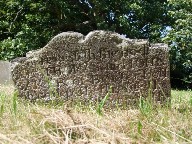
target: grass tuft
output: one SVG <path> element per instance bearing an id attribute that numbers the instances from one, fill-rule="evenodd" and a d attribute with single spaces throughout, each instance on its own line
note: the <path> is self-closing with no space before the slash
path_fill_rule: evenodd
<path id="1" fill-rule="evenodd" d="M 97 114 L 102 115 L 103 115 L 103 114 L 102 110 L 104 105 L 110 96 L 112 92 L 112 87 L 111 85 L 107 94 L 105 96 L 101 101 L 97 107 L 97 111 L 96 109 L 97 113 Z"/>

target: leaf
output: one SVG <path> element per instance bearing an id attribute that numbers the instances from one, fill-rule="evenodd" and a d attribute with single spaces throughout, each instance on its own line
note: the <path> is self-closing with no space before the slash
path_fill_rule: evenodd
<path id="1" fill-rule="evenodd" d="M 142 130 L 143 126 L 141 122 L 142 121 L 138 121 L 137 127 L 139 135 L 140 134 L 142 134 Z"/>
<path id="2" fill-rule="evenodd" d="M 102 109 L 105 103 L 109 97 L 112 91 L 112 86 L 110 86 L 110 88 L 108 92 L 99 104 L 100 105 L 96 108 L 98 109 L 96 110 L 99 115 L 102 115 Z"/>

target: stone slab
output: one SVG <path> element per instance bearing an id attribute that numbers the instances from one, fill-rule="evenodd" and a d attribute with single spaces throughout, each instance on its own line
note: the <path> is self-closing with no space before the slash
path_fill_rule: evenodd
<path id="1" fill-rule="evenodd" d="M 141 97 L 148 97 L 150 92 L 155 101 L 163 102 L 170 97 L 170 80 L 169 57 L 167 44 L 151 44 L 146 40 L 142 40 L 122 38 L 119 34 L 107 31 L 92 31 L 87 36 L 74 32 L 64 32 L 54 37 L 44 48 L 27 53 L 26 57 L 16 59 L 12 61 L 12 73 L 14 84 L 19 91 L 19 95 L 32 100 L 41 99 L 51 99 L 57 97 L 67 100 L 73 100 L 77 99 L 83 102 L 93 101 L 93 102 L 101 100 L 109 90 L 110 85 L 112 87 L 112 91 L 109 102 L 113 104 L 126 104 L 135 103 Z"/>
<path id="2" fill-rule="evenodd" d="M 11 63 L 7 61 L 0 61 L 0 84 L 12 84 L 13 82 L 11 76 Z"/>

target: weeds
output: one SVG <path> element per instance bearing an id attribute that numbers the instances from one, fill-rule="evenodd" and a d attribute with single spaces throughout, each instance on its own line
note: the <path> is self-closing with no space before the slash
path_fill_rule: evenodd
<path id="1" fill-rule="evenodd" d="M 141 113 L 146 116 L 150 115 L 153 109 L 153 105 L 152 90 L 152 81 L 151 79 L 148 91 L 148 95 L 147 98 L 140 97 L 139 102 L 139 108 Z"/>
<path id="2" fill-rule="evenodd" d="M 1 102 L 0 109 L 0 117 L 2 117 L 4 112 L 5 99 L 5 95 L 0 93 L 0 97 L 1 101 L 0 104 Z"/>
<path id="3" fill-rule="evenodd" d="M 112 87 L 111 85 L 107 94 L 105 96 L 101 101 L 97 107 L 96 112 L 97 110 L 97 114 L 102 115 L 103 115 L 102 111 L 103 107 L 107 100 L 110 96 L 112 92 Z"/>
<path id="4" fill-rule="evenodd" d="M 172 91 L 171 103 L 171 107 L 154 107 L 152 103 L 146 99 L 141 99 L 138 107 L 134 109 L 127 108 L 126 110 L 117 109 L 111 109 L 111 111 L 107 111 L 103 114 L 106 102 L 110 96 L 111 90 L 108 93 L 99 104 L 98 107 L 93 107 L 89 104 L 86 106 L 79 104 L 77 109 L 76 104 L 62 105 L 52 107 L 50 102 L 49 106 L 40 103 L 31 103 L 28 101 L 22 100 L 12 93 L 7 93 L 10 88 L 0 88 L 0 106 L 3 106 L 0 124 L 0 143 L 16 143 L 20 144 L 29 143 L 34 143 L 38 144 L 45 143 L 93 143 L 128 143 L 185 143 L 187 144 L 192 142 L 192 125 L 191 121 L 192 117 L 191 106 L 192 91 Z M 95 109 L 99 108 L 102 115 L 98 120 L 98 113 L 95 113 Z M 181 100 L 177 99 L 181 96 Z M 187 109 L 184 111 L 180 110 L 182 109 Z"/>
<path id="5" fill-rule="evenodd" d="M 152 111 L 152 103 L 149 102 L 151 101 L 146 100 L 142 97 L 140 97 L 139 104 L 139 109 L 142 114 L 146 116 L 150 115 L 150 114 Z"/>
<path id="6" fill-rule="evenodd" d="M 17 113 L 17 101 L 18 91 L 15 91 L 13 95 L 13 99 L 12 104 L 13 108 L 13 112 L 16 117 Z"/>
<path id="7" fill-rule="evenodd" d="M 192 95 L 191 93 L 189 103 L 190 107 L 192 107 Z M 192 91 L 191 92 L 192 94 Z"/>
<path id="8" fill-rule="evenodd" d="M 143 126 L 141 122 L 142 121 L 138 121 L 138 127 L 137 125 L 138 129 L 138 133 L 141 134 L 142 134 L 142 130 Z"/>

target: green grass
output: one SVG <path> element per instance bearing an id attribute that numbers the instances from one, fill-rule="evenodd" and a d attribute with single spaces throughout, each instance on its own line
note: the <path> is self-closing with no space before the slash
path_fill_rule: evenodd
<path id="1" fill-rule="evenodd" d="M 97 110 L 97 114 L 102 115 L 103 115 L 103 112 L 102 112 L 104 105 L 110 96 L 112 91 L 112 87 L 110 87 L 108 92 L 98 105 L 97 108 L 96 112 Z"/>
<path id="2" fill-rule="evenodd" d="M 74 105 L 67 103 L 55 105 L 40 103 L 31 103 L 28 101 L 18 98 L 16 94 L 13 93 L 13 86 L 0 86 L 0 143 L 28 144 L 33 143 L 37 144 L 58 143 L 126 143 L 192 143 L 192 91 L 180 91 L 172 90 L 171 105 L 167 106 L 154 105 L 154 104 L 144 100 L 140 101 L 138 108 L 123 110 L 117 109 L 105 110 L 100 102 L 100 112 L 102 109 L 102 116 L 98 116 L 97 108 L 91 105 L 84 106 L 80 104 L 78 105 Z"/>

